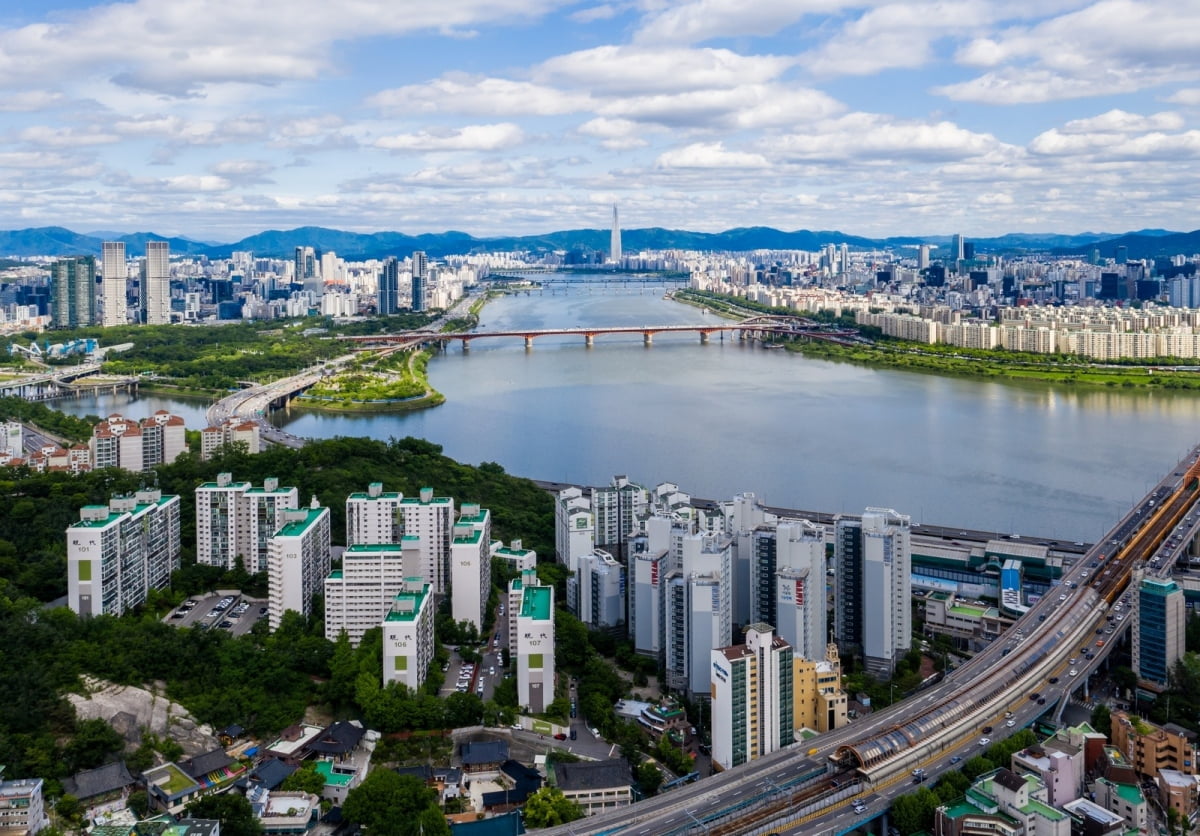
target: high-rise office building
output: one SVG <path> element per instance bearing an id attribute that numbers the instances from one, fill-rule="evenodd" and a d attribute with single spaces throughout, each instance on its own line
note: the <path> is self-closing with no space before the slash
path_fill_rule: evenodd
<path id="1" fill-rule="evenodd" d="M 169 243 L 165 241 L 148 241 L 146 245 L 146 257 L 142 267 L 140 296 L 142 320 L 146 325 L 170 324 L 170 258 Z"/>
<path id="2" fill-rule="evenodd" d="M 428 265 L 425 251 L 414 251 L 411 260 L 411 310 L 415 312 L 426 312 L 427 296 L 427 279 Z"/>
<path id="3" fill-rule="evenodd" d="M 127 269 L 124 242 L 102 242 L 103 311 L 103 327 L 111 327 L 127 324 L 127 307 L 126 303 L 127 283 Z"/>
<path id="4" fill-rule="evenodd" d="M 623 256 L 622 251 L 621 229 L 620 229 L 617 206 L 614 203 L 613 208 L 612 226 L 610 244 L 610 260 L 615 264 L 620 264 Z"/>
<path id="5" fill-rule="evenodd" d="M 712 761 L 714 766 L 723 770 L 738 766 L 793 744 L 793 712 L 794 690 L 792 649 L 785 640 L 774 635 L 770 625 L 757 623 L 747 626 L 745 644 L 710 650 L 710 684 L 712 728 Z"/>
<path id="6" fill-rule="evenodd" d="M 835 592 L 836 640 L 842 650 L 856 650 L 862 654 L 866 670 L 874 675 L 891 677 L 898 657 L 908 652 L 911 644 L 911 576 L 910 518 L 889 509 L 868 508 L 860 519 L 841 518 L 836 521 L 835 548 L 836 579 Z"/>
<path id="7" fill-rule="evenodd" d="M 330 517 L 328 508 L 320 507 L 314 497 L 311 505 L 306 508 L 284 511 L 282 525 L 270 540 L 268 566 L 268 616 L 271 631 L 279 628 L 284 612 L 292 610 L 306 617 L 312 615 L 313 597 L 323 589 L 323 583 L 330 573 L 331 560 Z"/>
<path id="8" fill-rule="evenodd" d="M 405 583 L 404 588 L 392 598 L 390 607 L 383 618 L 383 683 L 397 682 L 416 692 L 423 685 L 434 657 L 434 626 L 435 606 L 429 585 L 418 578 L 410 578 Z"/>
<path id="9" fill-rule="evenodd" d="M 927 244 L 920 244 L 918 251 L 918 256 L 917 263 L 918 269 L 922 270 L 928 268 L 930 265 L 931 246 Z"/>
<path id="10" fill-rule="evenodd" d="M 53 326 L 59 328 L 72 328 L 97 324 L 96 263 L 93 256 L 80 256 L 58 260 L 53 263 L 50 270 L 52 308 L 51 312 Z"/>
<path id="11" fill-rule="evenodd" d="M 1150 685 L 1165 688 L 1175 663 L 1183 656 L 1185 649 L 1186 612 L 1183 589 L 1174 580 L 1135 576 L 1134 621 L 1132 628 L 1132 665 L 1140 680 Z"/>
<path id="12" fill-rule="evenodd" d="M 382 315 L 392 315 L 397 313 L 399 309 L 399 285 L 400 265 L 398 259 L 393 256 L 387 258 L 382 265 L 377 288 L 377 314 Z"/>
<path id="13" fill-rule="evenodd" d="M 81 520 L 67 528 L 68 606 L 79 615 L 121 615 L 146 601 L 150 589 L 164 589 L 169 585 L 171 572 L 180 568 L 180 501 L 178 496 L 163 496 L 159 490 L 143 490 L 130 497 L 113 497 L 107 505 L 84 506 L 80 512 Z"/>
<path id="14" fill-rule="evenodd" d="M 303 290 L 307 291 L 319 298 L 323 293 L 323 284 L 320 272 L 320 257 L 317 250 L 309 246 L 296 246 L 294 253 L 294 271 L 293 282 L 303 285 Z"/>
<path id="15" fill-rule="evenodd" d="M 960 234 L 954 234 L 952 237 L 951 250 L 955 261 L 961 261 L 965 258 L 964 237 Z"/>

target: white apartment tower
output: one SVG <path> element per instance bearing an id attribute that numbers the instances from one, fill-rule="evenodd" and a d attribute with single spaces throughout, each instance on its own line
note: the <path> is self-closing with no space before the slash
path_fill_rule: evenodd
<path id="1" fill-rule="evenodd" d="M 576 616 L 591 629 L 610 631 L 623 626 L 626 620 L 625 614 L 626 581 L 625 568 L 612 555 L 602 550 L 596 550 L 580 559 L 576 577 L 567 580 L 574 581 L 576 600 Z"/>
<path id="2" fill-rule="evenodd" d="M 222 449 L 244 444 L 247 452 L 253 454 L 261 451 L 261 429 L 257 422 L 231 416 L 222 424 L 205 428 L 201 432 L 201 460 L 210 460 Z"/>
<path id="3" fill-rule="evenodd" d="M 417 537 L 403 538 L 401 543 L 352 544 L 343 552 L 341 568 L 330 573 L 324 580 L 325 618 L 325 637 L 335 642 L 341 632 L 345 631 L 353 647 L 358 646 L 365 632 L 381 623 L 395 597 L 409 587 L 408 579 L 419 577 L 424 564 Z"/>
<path id="4" fill-rule="evenodd" d="M 321 591 L 324 579 L 330 574 L 331 558 L 330 517 L 329 508 L 319 507 L 315 497 L 308 508 L 283 511 L 282 527 L 270 538 L 268 565 L 268 614 L 271 631 L 279 628 L 284 612 L 293 610 L 306 617 L 312 615 L 312 603 L 314 595 Z"/>
<path id="5" fill-rule="evenodd" d="M 515 657 L 517 677 L 518 704 L 532 713 L 542 713 L 554 698 L 555 679 L 554 587 L 522 583 L 519 609 L 517 613 L 515 638 L 516 648 Z"/>
<path id="6" fill-rule="evenodd" d="M 712 702 L 712 764 L 722 770 L 739 766 L 794 743 L 793 726 L 794 679 L 792 649 L 785 640 L 774 635 L 770 625 L 758 623 L 747 626 L 745 644 L 710 650 L 710 694 Z"/>
<path id="7" fill-rule="evenodd" d="M 146 257 L 142 268 L 140 297 L 143 320 L 147 325 L 170 324 L 170 252 L 169 243 L 165 241 L 147 241 L 146 246 Z"/>
<path id="8" fill-rule="evenodd" d="M 298 507 L 298 490 L 294 487 L 280 487 L 275 477 L 266 478 L 262 487 L 254 487 L 248 482 L 235 482 L 230 473 L 220 473 L 215 482 L 202 483 L 195 491 L 197 546 L 196 555 L 198 563 L 235 569 L 240 563 L 247 572 L 255 573 L 267 570 L 270 539 L 283 524 L 284 511 Z"/>
<path id="9" fill-rule="evenodd" d="M 679 540 L 680 558 L 678 571 L 672 571 L 666 591 L 666 637 L 665 658 L 668 687 L 694 694 L 701 694 L 709 691 L 710 650 L 729 645 L 732 637 L 731 597 L 732 545 L 728 537 L 705 534 L 689 534 Z"/>
<path id="10" fill-rule="evenodd" d="M 356 492 L 349 495 L 346 502 L 346 544 L 379 544 L 394 543 L 398 541 L 401 515 L 398 509 L 405 496 L 398 492 L 384 492 L 382 482 L 369 484 L 367 492 Z"/>
<path id="11" fill-rule="evenodd" d="M 571 487 L 559 492 L 555 508 L 556 540 L 555 544 L 557 559 L 573 574 L 577 571 L 579 559 L 584 555 L 590 554 L 595 547 L 596 529 L 596 520 L 589 501 L 578 487 Z"/>
<path id="12" fill-rule="evenodd" d="M 491 587 L 491 512 L 474 503 L 463 503 L 458 521 L 453 530 L 450 561 L 450 593 L 451 615 L 455 622 L 468 621 L 482 634 L 486 607 Z"/>
<path id="13" fill-rule="evenodd" d="M 80 511 L 81 519 L 67 528 L 68 606 L 79 615 L 109 614 L 118 616 L 145 602 L 150 589 L 162 589 L 169 586 L 171 572 L 180 567 L 180 545 L 179 496 L 164 496 L 158 490 L 143 490 L 130 497 L 113 497 L 107 505 L 84 506 Z"/>
<path id="14" fill-rule="evenodd" d="M 24 455 L 23 440 L 23 425 L 17 421 L 0 422 L 0 453 L 6 453 L 15 457 L 20 457 Z"/>
<path id="15" fill-rule="evenodd" d="M 398 682 L 413 691 L 418 690 L 424 683 L 434 656 L 434 620 L 435 606 L 430 586 L 419 578 L 411 578 L 405 584 L 404 588 L 394 596 L 383 618 L 383 684 Z"/>
<path id="16" fill-rule="evenodd" d="M 614 476 L 609 486 L 592 488 L 592 509 L 595 516 L 595 547 L 604 549 L 620 559 L 625 555 L 625 539 L 639 529 L 639 520 L 644 515 L 649 504 L 649 492 L 643 487 L 631 482 L 625 475 Z"/>
<path id="17" fill-rule="evenodd" d="M 772 593 L 765 585 L 774 571 L 773 542 L 769 544 L 770 559 L 766 561 L 766 575 L 764 576 L 764 559 L 757 533 L 761 530 L 773 531 L 777 516 L 768 512 L 754 493 L 744 492 L 735 495 L 732 500 L 720 503 L 724 530 L 733 540 L 733 621 L 739 625 L 754 621 L 775 624 L 770 614 Z"/>
<path id="18" fill-rule="evenodd" d="M 911 642 L 911 569 L 910 518 L 890 509 L 868 508 L 860 519 L 841 518 L 836 521 L 835 548 L 836 577 L 835 594 L 835 621 L 837 642 L 841 648 L 859 650 L 863 656 L 865 668 L 874 675 L 891 677 L 898 657 L 908 652 Z"/>
<path id="19" fill-rule="evenodd" d="M 622 260 L 622 250 L 621 231 L 619 222 L 617 205 L 613 204 L 613 209 L 612 226 L 610 244 L 610 260 L 615 264 L 620 264 Z"/>
<path id="20" fill-rule="evenodd" d="M 127 324 L 127 308 L 126 299 L 127 271 L 124 242 L 103 242 L 102 247 L 103 327 L 119 326 Z"/>
<path id="21" fill-rule="evenodd" d="M 454 499 L 446 497 L 434 497 L 432 488 L 422 487 L 417 497 L 404 497 L 398 505 L 403 522 L 402 534 L 418 537 L 427 563 L 420 574 L 431 584 L 435 594 L 443 595 L 450 591 L 450 544 L 453 532 L 454 516 Z"/>
<path id="22" fill-rule="evenodd" d="M 826 551 L 824 527 L 805 521 L 778 522 L 772 533 L 774 573 L 765 579 L 765 593 L 772 606 L 756 620 L 774 625 L 778 635 L 790 644 L 795 654 L 814 661 L 824 660 L 828 642 L 826 596 Z M 755 541 L 762 546 L 762 540 Z"/>

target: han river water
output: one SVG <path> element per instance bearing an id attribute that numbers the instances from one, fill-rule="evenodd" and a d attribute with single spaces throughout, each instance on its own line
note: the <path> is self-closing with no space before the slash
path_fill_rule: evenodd
<path id="1" fill-rule="evenodd" d="M 772 506 L 858 514 L 866 506 L 891 507 L 921 522 L 1007 533 L 1091 541 L 1099 537 L 1200 438 L 1200 397 L 1181 393 L 1103 390 L 975 381 L 817 360 L 728 339 L 701 346 L 698 335 L 658 335 L 647 348 L 639 335 L 597 337 L 593 349 L 586 348 L 582 337 L 538 338 L 528 352 L 521 339 L 477 339 L 465 355 L 455 342 L 428 365 L 432 384 L 447 397 L 440 407 L 408 414 L 334 414 L 294 408 L 272 419 L 300 436 L 422 437 L 443 446 L 446 455 L 473 464 L 493 460 L 515 475 L 583 484 L 604 484 L 617 473 L 649 486 L 667 480 L 696 497 L 719 499 L 750 491 Z M 706 323 L 716 316 L 663 298 L 663 287 L 619 288 L 593 276 L 568 288 L 501 297 L 482 311 L 480 331 L 583 326 Z M 184 416 L 190 429 L 203 426 L 204 403 L 152 395 L 118 395 L 58 402 L 56 407 L 78 415 L 116 413 L 140 418 L 162 407 Z"/>

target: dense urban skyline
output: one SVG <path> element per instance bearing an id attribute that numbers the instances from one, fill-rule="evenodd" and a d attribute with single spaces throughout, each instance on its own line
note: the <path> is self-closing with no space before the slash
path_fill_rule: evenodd
<path id="1" fill-rule="evenodd" d="M 143 229 L 227 241 L 256 230 L 313 224 L 367 231 L 395 228 L 414 233 L 458 229 L 479 235 L 604 226 L 616 202 L 625 227 L 662 226 L 710 231 L 759 224 L 785 229 L 849 229 L 877 237 L 920 228 L 927 234 L 1192 228 L 1188 204 L 1200 178 L 1200 29 L 1197 8 L 1161 0 L 1051 0 L 1047 2 L 734 2 L 727 0 L 616 3 L 458 0 L 397 10 L 382 1 L 356 4 L 149 0 L 109 4 L 61 0 L 53 4 L 9 2 L 0 21 L 0 80 L 6 124 L 0 151 L 0 229 L 60 225 L 88 231 Z"/>

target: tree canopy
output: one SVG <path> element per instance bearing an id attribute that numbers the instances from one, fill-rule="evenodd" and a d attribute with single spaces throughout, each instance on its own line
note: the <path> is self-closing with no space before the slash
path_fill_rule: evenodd
<path id="1" fill-rule="evenodd" d="M 431 836 L 448 835 L 450 831 L 438 806 L 437 793 L 414 776 L 400 775 L 391 769 L 376 769 L 357 787 L 350 790 L 342 809 L 345 819 L 365 827 L 370 836 Z"/>

